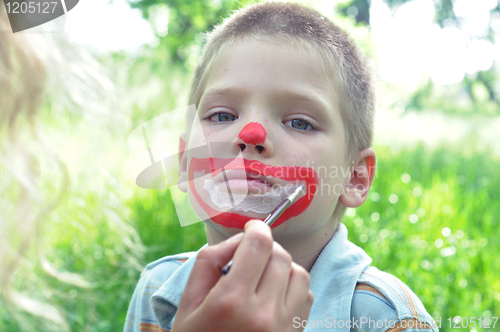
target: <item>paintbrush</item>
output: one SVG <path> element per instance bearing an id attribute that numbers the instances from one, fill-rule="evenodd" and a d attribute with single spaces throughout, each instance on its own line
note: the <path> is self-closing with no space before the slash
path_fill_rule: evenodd
<path id="1" fill-rule="evenodd" d="M 270 226 L 278 219 L 285 210 L 295 203 L 299 195 L 304 189 L 304 185 L 301 185 L 281 203 L 273 210 L 263 222 Z M 222 268 L 221 273 L 223 274 L 227 274 L 232 264 L 233 260 L 232 259 Z"/>

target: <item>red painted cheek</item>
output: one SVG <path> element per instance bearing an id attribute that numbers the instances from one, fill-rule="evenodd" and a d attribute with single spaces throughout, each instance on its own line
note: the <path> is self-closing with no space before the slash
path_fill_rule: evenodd
<path id="1" fill-rule="evenodd" d="M 250 122 L 242 129 L 238 136 L 244 142 L 248 144 L 258 145 L 264 143 L 266 138 L 266 132 L 264 128 L 260 123 L 254 122 Z"/>

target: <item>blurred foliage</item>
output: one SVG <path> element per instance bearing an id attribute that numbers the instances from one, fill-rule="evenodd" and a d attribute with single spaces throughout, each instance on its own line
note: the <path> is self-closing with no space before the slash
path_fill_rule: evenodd
<path id="1" fill-rule="evenodd" d="M 203 39 L 202 34 L 211 29 L 229 15 L 231 11 L 254 2 L 249 0 L 234 1 L 222 0 L 187 1 L 179 0 L 140 0 L 131 2 L 131 7 L 140 9 L 144 17 L 152 23 L 153 28 L 157 28 L 156 23 L 158 18 L 157 14 L 162 12 L 161 8 L 168 8 L 168 34 L 161 36 L 165 33 L 159 32 L 160 44 L 158 47 L 159 52 L 164 52 L 167 58 L 175 62 L 184 63 L 188 55 L 189 49 L 193 42 L 201 43 Z"/>
<path id="2" fill-rule="evenodd" d="M 164 256 L 197 250 L 206 243 L 206 237 L 204 224 L 200 222 L 186 227 L 181 227 L 177 217 L 174 205 L 169 191 L 149 190 L 137 188 L 133 197 L 128 204 L 133 212 L 131 216 L 130 222 L 134 224 L 142 240 L 147 245 L 148 250 L 145 256 L 145 262 L 151 262 Z"/>
<path id="3" fill-rule="evenodd" d="M 357 23 L 364 25 L 369 25 L 370 19 L 370 0 L 352 0 L 344 2 L 338 4 L 337 9 L 340 14 L 344 16 L 350 16 L 354 18 Z"/>
<path id="4" fill-rule="evenodd" d="M 255 1 L 245 0 L 240 1 L 226 0 L 211 0 L 188 2 L 180 0 L 139 0 L 131 3 L 132 7 L 140 9 L 144 17 L 150 20 L 154 28 L 157 21 L 157 14 L 161 12 L 161 8 L 168 8 L 168 34 L 159 33 L 160 43 L 157 54 L 162 54 L 163 59 L 167 58 L 184 66 L 190 67 L 187 61 L 191 53 L 200 52 L 203 36 L 202 32 L 209 31 L 233 10 Z M 456 85 L 459 94 L 465 95 L 468 100 L 466 109 L 470 112 L 485 114 L 500 114 L 500 98 L 496 85 L 499 74 L 495 64 L 488 70 L 470 74 L 460 83 Z M 436 105 L 436 97 L 439 105 L 443 105 L 444 101 L 440 96 L 440 92 L 443 88 L 435 84 L 428 78 L 426 83 L 422 85 L 407 102 L 407 108 L 418 110 L 425 109 L 440 110 Z M 358 25 L 369 25 L 370 19 L 370 0 L 349 0 L 336 5 L 337 12 L 346 17 L 352 17 Z M 448 27 L 453 26 L 463 30 L 463 19 L 455 15 L 453 0 L 437 0 L 433 1 L 435 9 L 435 22 L 442 27 Z M 384 0 L 393 11 L 411 0 Z M 490 26 L 487 35 L 483 37 L 493 43 L 498 39 L 492 26 Z M 455 108 L 463 109 L 460 104 L 451 104 L 448 98 L 447 101 L 451 110 Z M 500 14 L 500 2 L 490 13 Z M 427 93 L 428 98 L 420 98 Z"/>
<path id="5" fill-rule="evenodd" d="M 462 82 L 448 89 L 462 97 L 458 103 L 454 103 L 447 95 L 443 98 L 441 92 L 445 87 L 434 84 L 430 78 L 416 91 L 407 103 L 408 108 L 419 110 L 425 109 L 442 110 L 440 106 L 449 106 L 447 112 L 453 113 L 453 109 L 459 109 L 459 113 L 500 114 L 500 95 L 497 84 L 500 73 L 494 62 L 492 67 L 488 70 L 466 75 Z M 454 9 L 454 1 L 450 0 L 433 0 L 435 11 L 434 21 L 442 28 L 447 27 L 455 27 L 465 32 L 472 39 L 485 39 L 492 43 L 498 42 L 499 38 L 491 23 L 484 37 L 472 36 L 464 29 L 464 19 L 456 15 Z M 358 25 L 370 25 L 370 0 L 349 0 L 338 5 L 337 9 L 340 14 L 354 19 Z M 415 0 L 384 0 L 394 12 L 404 4 Z M 490 15 L 500 15 L 500 1 L 491 11 Z M 467 105 L 463 108 L 464 98 Z"/>

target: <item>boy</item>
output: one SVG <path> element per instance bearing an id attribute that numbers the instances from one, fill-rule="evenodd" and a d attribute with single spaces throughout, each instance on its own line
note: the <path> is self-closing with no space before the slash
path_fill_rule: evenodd
<path id="1" fill-rule="evenodd" d="M 191 90 L 190 103 L 196 105 L 196 111 L 188 115 L 189 123 L 199 122 L 200 126 L 188 129 L 181 139 L 181 148 L 179 188 L 187 192 L 197 214 L 209 216 L 205 221 L 209 246 L 198 252 L 167 257 L 148 265 L 141 277 L 130 306 L 125 331 L 282 331 L 310 329 L 331 329 L 372 331 L 437 330 L 431 318 L 411 290 L 394 277 L 369 266 L 372 260 L 360 249 L 347 240 L 347 230 L 340 220 L 346 207 L 357 207 L 364 203 L 373 179 L 375 154 L 371 147 L 374 103 L 370 73 L 364 58 L 347 35 L 317 12 L 296 4 L 264 3 L 245 8 L 234 14 L 210 34 L 203 56 L 197 68 Z M 278 219 L 271 229 L 260 221 L 266 217 L 265 203 L 271 200 L 276 207 L 286 190 L 299 184 L 305 185 L 305 194 Z M 223 141 L 237 158 L 202 158 L 191 151 L 204 140 L 208 144 Z M 239 192 L 247 194 L 250 203 L 243 210 L 233 201 Z M 233 257 L 233 265 L 227 275 L 221 275 L 221 269 Z M 233 209 L 223 213 L 223 201 L 230 197 Z"/>

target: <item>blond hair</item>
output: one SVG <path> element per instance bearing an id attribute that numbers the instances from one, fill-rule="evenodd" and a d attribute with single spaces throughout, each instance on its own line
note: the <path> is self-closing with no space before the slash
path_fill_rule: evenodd
<path id="1" fill-rule="evenodd" d="M 6 178 L 0 179 L 0 186 L 15 188 L 11 207 L 2 203 L 4 210 L 0 212 L 0 246 L 3 256 L 0 260 L 0 286 L 3 291 L 2 298 L 11 305 L 48 320 L 62 330 L 70 330 L 61 312 L 54 306 L 34 299 L 18 291 L 12 286 L 15 273 L 27 255 L 32 243 L 39 238 L 41 221 L 60 200 L 66 188 L 61 189 L 54 201 L 48 203 L 37 213 L 31 207 L 39 202 L 41 196 L 37 183 L 40 175 L 37 155 L 26 145 L 26 140 L 38 139 L 34 124 L 34 118 L 40 107 L 45 91 L 47 76 L 46 68 L 26 45 L 26 41 L 22 35 L 9 33 L 10 28 L 6 13 L 0 5 L 0 90 L 3 94 L 0 107 L 0 172 Z M 23 318 L 13 309 L 11 313 L 21 323 Z M 67 176 L 64 172 L 63 188 L 67 183 Z M 29 327 L 24 322 L 24 327 Z"/>
<path id="2" fill-rule="evenodd" d="M 207 34 L 207 41 L 200 62 L 196 68 L 189 96 L 189 104 L 198 104 L 202 93 L 204 79 L 212 62 L 220 53 L 227 46 L 242 38 L 254 38 L 268 40 L 282 40 L 305 46 L 325 60 L 325 65 L 330 74 L 340 101 L 341 112 L 346 129 L 346 160 L 351 160 L 356 153 L 371 146 L 373 133 L 374 95 L 371 71 L 366 58 L 347 34 L 336 25 L 316 11 L 295 3 L 268 2 L 254 5 L 241 9 L 228 18 L 211 32 Z M 188 116 L 188 123 L 191 123 L 193 114 Z"/>
<path id="3" fill-rule="evenodd" d="M 60 289 L 51 285 L 55 281 L 61 281 L 67 284 L 87 288 L 95 286 L 80 273 L 71 273 L 57 267 L 62 264 L 53 261 L 46 253 L 50 250 L 50 238 L 55 234 L 47 234 L 45 226 L 59 214 L 67 215 L 68 209 L 57 211 L 64 199 L 71 195 L 69 169 L 59 155 L 58 150 L 52 147 L 43 113 L 50 109 L 51 118 L 57 110 L 55 104 L 62 110 L 58 117 L 69 113 L 69 105 L 72 111 L 83 111 L 83 105 L 103 103 L 98 92 L 104 94 L 111 81 L 100 72 L 95 60 L 74 47 L 68 47 L 65 41 L 59 39 L 60 34 L 35 34 L 36 30 L 29 33 L 12 33 L 5 6 L 0 5 L 0 253 L 0 323 L 0 329 L 5 326 L 18 326 L 16 330 L 57 331 L 71 331 L 72 304 L 65 306 L 58 304 Z M 103 206 L 113 214 L 112 218 L 101 218 L 92 213 L 91 219 L 99 219 L 113 227 L 125 249 L 116 251 L 126 258 L 127 271 L 133 271 L 128 267 L 134 264 L 134 271 L 139 267 L 144 248 L 138 237 L 122 219 L 121 214 L 110 207 Z M 41 270 L 53 278 L 45 279 L 45 275 L 37 274 Z M 56 90 L 50 83 L 58 82 L 55 87 L 65 87 Z M 116 210 L 123 209 L 122 203 Z M 45 47 L 38 48 L 39 43 Z"/>

